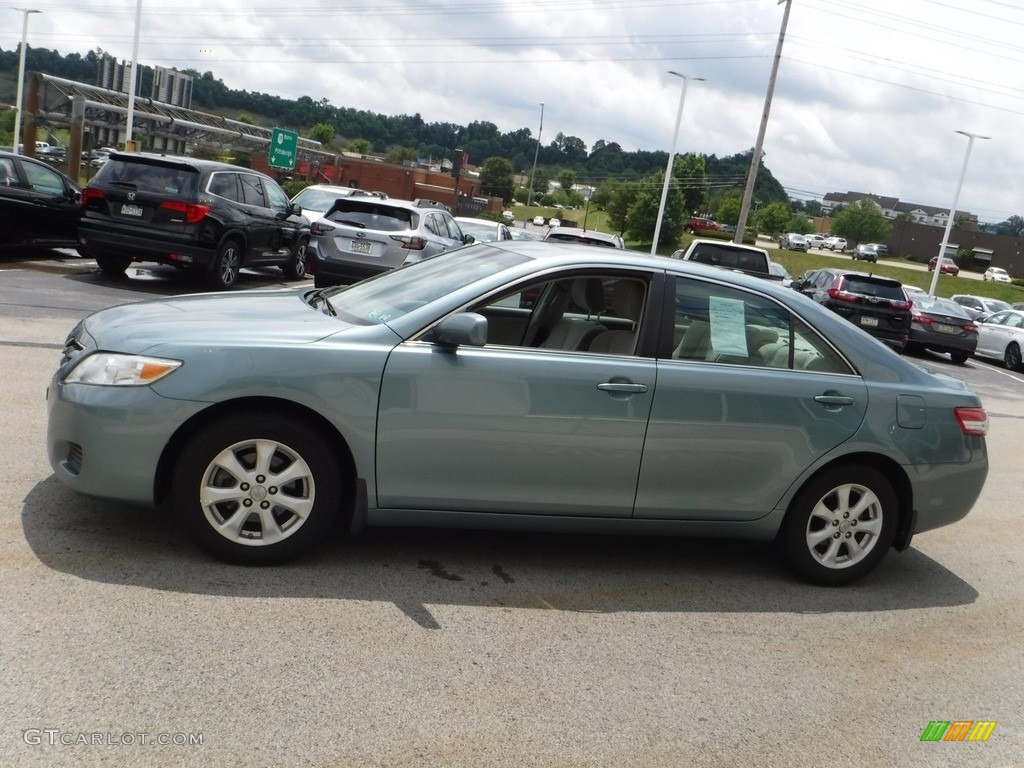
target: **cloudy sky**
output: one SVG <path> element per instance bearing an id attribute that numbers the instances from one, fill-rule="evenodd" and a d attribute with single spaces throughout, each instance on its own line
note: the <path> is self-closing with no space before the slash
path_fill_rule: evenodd
<path id="1" fill-rule="evenodd" d="M 669 150 L 683 81 L 667 73 L 670 69 L 705 81 L 689 83 L 677 150 L 728 156 L 751 148 L 755 141 L 785 6 L 774 0 L 561 0 L 557 3 L 496 0 L 238 0 L 144 0 L 139 58 L 144 64 L 210 70 L 230 87 L 294 98 L 305 95 L 337 105 L 392 115 L 419 113 L 426 122 L 493 121 L 502 132 L 527 127 L 536 135 L 544 102 L 543 143 L 560 133 L 581 138 L 589 149 L 597 139 L 617 142 L 627 150 Z M 1024 212 L 1024 63 L 1024 0 L 793 0 L 764 149 L 766 164 L 793 197 L 818 198 L 831 191 L 858 190 L 946 208 L 952 204 L 969 141 L 957 129 L 992 137 L 975 141 L 958 207 L 994 223 Z M 32 0 L 28 44 L 70 52 L 100 48 L 120 58 L 131 59 L 136 3 L 131 0 Z M 8 23 L 0 24 L 0 46 L 9 51 L 19 44 L 21 14 L 7 8 Z"/>

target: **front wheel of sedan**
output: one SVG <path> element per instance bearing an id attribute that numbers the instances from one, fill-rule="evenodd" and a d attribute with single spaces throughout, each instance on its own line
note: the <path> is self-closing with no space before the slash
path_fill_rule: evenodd
<path id="1" fill-rule="evenodd" d="M 897 498 L 891 484 L 882 473 L 870 467 L 858 465 L 845 465 L 826 470 L 811 480 L 797 495 L 788 511 L 779 534 L 779 543 L 790 566 L 806 581 L 823 586 L 843 586 L 861 578 L 877 566 L 891 545 L 894 538 L 899 511 Z"/>
<path id="2" fill-rule="evenodd" d="M 1007 369 L 1014 371 L 1022 371 L 1022 355 L 1020 347 L 1015 343 L 1010 343 L 1007 347 L 1004 353 L 1004 363 Z"/>
<path id="3" fill-rule="evenodd" d="M 181 524 L 202 549 L 221 560 L 248 565 L 267 565 L 291 560 L 322 542 L 338 516 L 342 493 L 341 468 L 331 445 L 318 432 L 298 422 L 269 414 L 228 417 L 211 423 L 190 439 L 181 452 L 173 476 L 172 505 Z"/>

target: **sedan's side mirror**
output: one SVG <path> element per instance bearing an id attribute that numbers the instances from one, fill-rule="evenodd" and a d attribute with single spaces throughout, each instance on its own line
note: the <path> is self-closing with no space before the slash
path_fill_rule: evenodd
<path id="1" fill-rule="evenodd" d="M 475 237 L 470 234 L 464 234 L 462 240 L 463 244 L 471 244 L 475 242 Z"/>
<path id="2" fill-rule="evenodd" d="M 298 216 L 302 214 L 302 209 L 300 205 L 296 203 L 290 203 L 288 210 L 289 214 Z"/>
<path id="3" fill-rule="evenodd" d="M 476 313 L 464 312 L 446 318 L 436 325 L 426 339 L 444 347 L 455 347 L 463 345 L 474 346 L 484 346 L 487 341 L 488 323 L 486 317 Z"/>

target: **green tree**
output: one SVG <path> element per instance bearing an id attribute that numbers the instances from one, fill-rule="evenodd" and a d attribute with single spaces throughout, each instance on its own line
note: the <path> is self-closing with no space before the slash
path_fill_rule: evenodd
<path id="1" fill-rule="evenodd" d="M 408 161 L 415 161 L 418 157 L 418 153 L 416 149 L 408 147 L 394 146 L 389 149 L 386 155 L 386 162 L 397 165 L 401 165 Z"/>
<path id="2" fill-rule="evenodd" d="M 617 234 L 621 235 L 625 233 L 627 226 L 627 217 L 630 209 L 639 193 L 640 183 L 617 183 L 605 207 L 608 214 L 609 226 L 615 230 Z"/>
<path id="3" fill-rule="evenodd" d="M 480 175 L 481 189 L 484 194 L 501 198 L 506 205 L 511 202 L 514 188 L 514 174 L 511 162 L 504 158 L 495 156 L 486 159 L 481 168 Z"/>
<path id="4" fill-rule="evenodd" d="M 810 220 L 802 213 L 797 213 L 792 215 L 786 225 L 786 231 L 802 234 L 807 234 L 813 232 L 813 226 Z"/>
<path id="5" fill-rule="evenodd" d="M 846 207 L 842 212 L 835 216 L 831 229 L 832 233 L 845 238 L 852 247 L 861 242 L 885 242 L 891 230 L 891 225 L 872 201 L 866 198 Z"/>
<path id="6" fill-rule="evenodd" d="M 367 139 L 354 139 L 349 143 L 348 148 L 349 151 L 360 154 L 367 154 L 372 150 L 372 145 Z"/>
<path id="7" fill-rule="evenodd" d="M 664 173 L 655 173 L 645 179 L 628 211 L 626 218 L 626 233 L 631 240 L 646 243 L 652 242 L 657 221 L 664 180 Z M 678 243 L 683 231 L 686 209 L 684 197 L 679 190 L 670 187 L 658 241 L 658 247 L 673 246 Z"/>
<path id="8" fill-rule="evenodd" d="M 723 198 L 718 206 L 716 214 L 716 220 L 720 223 L 734 226 L 738 223 L 742 202 L 741 196 L 738 194 Z"/>
<path id="9" fill-rule="evenodd" d="M 786 203 L 774 202 L 758 210 L 754 218 L 756 226 L 759 231 L 767 233 L 773 237 L 783 231 L 791 218 L 789 207 Z"/>
<path id="10" fill-rule="evenodd" d="M 1012 215 L 1007 220 L 996 225 L 996 233 L 1000 235 L 1005 235 L 1017 237 L 1024 237 L 1024 218 L 1019 215 Z"/>
<path id="11" fill-rule="evenodd" d="M 561 188 L 567 195 L 572 192 L 572 188 L 576 182 L 576 173 L 571 169 L 562 169 L 558 174 L 558 181 Z"/>
<path id="12" fill-rule="evenodd" d="M 673 161 L 673 180 L 684 200 L 684 208 L 687 213 L 694 213 L 705 210 L 708 202 L 705 197 L 708 186 L 708 180 L 706 168 L 706 156 L 693 153 L 687 153 L 676 157 Z"/>
<path id="13" fill-rule="evenodd" d="M 309 134 L 312 139 L 319 142 L 325 147 L 330 146 L 333 142 L 335 134 L 335 130 L 333 126 L 327 123 L 320 122 L 313 125 L 310 129 Z"/>

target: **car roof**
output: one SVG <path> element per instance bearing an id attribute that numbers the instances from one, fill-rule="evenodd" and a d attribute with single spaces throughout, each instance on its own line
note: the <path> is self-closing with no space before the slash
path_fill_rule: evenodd
<path id="1" fill-rule="evenodd" d="M 865 279 L 881 283 L 894 284 L 902 287 L 902 283 L 899 280 L 882 275 L 855 270 L 847 270 L 835 267 L 824 267 L 816 271 L 821 272 L 825 272 L 844 277 L 855 277 L 861 279 Z"/>
<path id="2" fill-rule="evenodd" d="M 454 217 L 457 222 L 468 223 L 491 226 L 493 227 L 504 226 L 502 222 L 486 219 L 470 217 Z"/>
<path id="3" fill-rule="evenodd" d="M 622 249 L 624 245 L 621 238 L 615 235 L 599 231 L 567 226 L 557 226 L 548 230 L 544 237 L 545 241 L 549 242 L 561 239 L 573 238 L 588 239 L 612 244 L 617 248 Z"/>
<path id="4" fill-rule="evenodd" d="M 217 171 L 226 171 L 250 173 L 265 178 L 272 178 L 256 170 L 218 161 L 195 158 L 189 156 L 171 155 L 143 152 L 117 152 L 110 153 L 108 160 L 145 164 L 183 167 L 192 169 L 201 173 Z"/>

